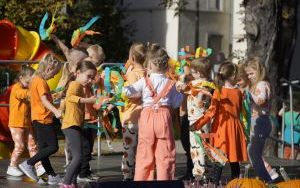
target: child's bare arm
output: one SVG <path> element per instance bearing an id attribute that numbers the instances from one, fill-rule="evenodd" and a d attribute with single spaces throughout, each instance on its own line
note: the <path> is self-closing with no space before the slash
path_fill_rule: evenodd
<path id="1" fill-rule="evenodd" d="M 65 56 L 68 54 L 69 50 L 69 49 L 56 35 L 52 34 L 51 33 L 51 37 L 58 47 L 61 49 Z"/>
<path id="2" fill-rule="evenodd" d="M 88 104 L 94 104 L 96 102 L 96 98 L 97 97 L 93 96 L 89 98 L 80 98 L 79 102 L 81 103 Z"/>
<path id="3" fill-rule="evenodd" d="M 60 110 L 56 109 L 51 102 L 47 99 L 46 95 L 42 95 L 40 98 L 43 105 L 54 114 L 56 118 L 61 118 L 62 114 Z"/>

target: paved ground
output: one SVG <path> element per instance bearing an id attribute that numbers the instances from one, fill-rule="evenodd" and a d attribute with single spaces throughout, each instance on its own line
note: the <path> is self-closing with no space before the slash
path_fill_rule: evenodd
<path id="1" fill-rule="evenodd" d="M 113 144 L 115 152 L 110 152 L 104 142 L 102 144 L 102 151 L 103 155 L 98 159 L 96 155 L 91 162 L 91 166 L 93 171 L 99 178 L 98 182 L 118 181 L 122 181 L 122 176 L 120 171 L 121 153 L 122 147 L 121 142 L 114 142 Z M 41 187 L 57 187 L 55 186 L 40 186 L 30 181 L 28 178 L 24 177 L 18 179 L 6 176 L 6 172 L 9 161 L 7 160 L 0 160 L 0 188 L 18 188 Z M 288 174 L 292 178 L 300 178 L 300 161 L 293 160 L 283 160 L 276 158 L 265 158 L 270 162 L 272 166 L 278 169 L 281 165 L 285 168 Z M 175 143 L 177 147 L 176 166 L 176 179 L 184 175 L 185 169 L 185 158 L 180 142 Z M 64 172 L 64 168 L 63 167 L 65 162 L 64 157 L 60 156 L 55 156 L 50 159 L 54 167 L 54 168 L 59 174 L 63 176 Z M 223 182 L 226 182 L 230 175 L 230 169 L 226 165 L 222 176 Z M 89 187 L 89 185 L 80 183 L 80 187 Z M 249 176 L 254 177 L 254 173 L 252 169 Z M 243 173 L 243 166 L 240 172 Z M 208 165 L 208 170 L 210 167 Z M 244 164 L 241 165 L 244 166 Z"/>

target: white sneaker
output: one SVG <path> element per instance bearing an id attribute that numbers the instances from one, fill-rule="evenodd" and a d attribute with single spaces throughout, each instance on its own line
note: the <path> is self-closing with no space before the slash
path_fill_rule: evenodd
<path id="1" fill-rule="evenodd" d="M 15 176 L 18 177 L 23 175 L 23 172 L 18 169 L 17 167 L 9 166 L 7 170 L 7 174 L 11 176 Z"/>
<path id="2" fill-rule="evenodd" d="M 27 164 L 27 161 L 22 162 L 20 165 L 19 163 L 19 167 L 23 172 L 23 173 L 29 177 L 30 178 L 36 181 L 38 180 L 38 179 L 35 173 L 34 172 L 34 167 L 30 165 Z"/>
<path id="3" fill-rule="evenodd" d="M 43 178 L 39 178 L 37 182 L 37 184 L 42 185 L 47 185 L 47 180 L 46 182 Z"/>
<path id="4" fill-rule="evenodd" d="M 277 173 L 275 168 L 273 168 L 271 172 L 268 174 L 270 175 L 272 180 L 274 180 L 279 177 L 279 174 Z"/>
<path id="5" fill-rule="evenodd" d="M 38 177 L 43 175 L 43 173 L 44 175 L 46 171 L 45 170 L 43 166 L 41 165 L 39 165 L 36 169 L 36 173 Z"/>
<path id="6" fill-rule="evenodd" d="M 56 185 L 60 183 L 61 181 L 61 179 L 59 175 L 54 176 L 50 175 L 48 175 L 48 184 L 51 185 Z"/>

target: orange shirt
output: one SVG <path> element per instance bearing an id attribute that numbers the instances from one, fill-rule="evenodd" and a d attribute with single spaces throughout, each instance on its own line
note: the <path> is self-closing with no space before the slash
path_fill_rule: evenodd
<path id="1" fill-rule="evenodd" d="M 41 100 L 41 96 L 46 95 L 47 99 L 51 102 L 52 102 L 52 96 L 51 96 L 49 87 L 46 81 L 40 77 L 38 76 L 34 76 L 29 87 L 31 99 L 31 118 L 33 122 L 35 120 L 43 124 L 49 124 L 53 122 L 53 116 L 52 112 L 43 105 Z"/>
<path id="2" fill-rule="evenodd" d="M 138 124 L 138 119 L 139 119 L 142 108 L 141 103 L 142 105 L 142 103 L 141 99 L 128 99 L 128 103 L 121 111 L 121 120 L 122 124 L 130 123 L 134 124 Z M 146 72 L 146 70 L 144 69 L 134 69 L 126 75 L 127 77 L 127 84 L 129 85 L 134 83 L 145 76 Z"/>
<path id="3" fill-rule="evenodd" d="M 29 95 L 29 90 L 25 88 L 23 88 L 22 84 L 18 81 L 12 88 L 10 96 L 9 107 L 9 122 L 8 126 L 10 127 L 21 128 L 26 128 L 30 126 L 31 126 L 30 109 L 30 104 L 28 99 Z"/>
<path id="4" fill-rule="evenodd" d="M 80 98 L 84 96 L 84 93 L 82 85 L 76 81 L 72 81 L 69 86 L 66 95 L 65 102 L 66 110 L 65 108 L 65 113 L 62 124 L 62 129 L 68 128 L 72 126 L 82 126 L 84 122 L 84 118 L 85 114 L 84 115 L 85 109 L 85 105 L 82 103 L 80 103 Z"/>

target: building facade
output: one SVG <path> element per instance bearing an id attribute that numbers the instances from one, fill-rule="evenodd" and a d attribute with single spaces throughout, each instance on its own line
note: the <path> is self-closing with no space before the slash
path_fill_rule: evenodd
<path id="1" fill-rule="evenodd" d="M 232 20 L 233 1 L 221 0 L 189 0 L 184 10 L 180 10 L 180 14 L 175 17 L 175 6 L 168 9 L 161 6 L 159 6 L 161 0 L 123 0 L 120 6 L 127 6 L 126 10 L 127 16 L 125 21 L 130 22 L 134 21 L 136 29 L 136 34 L 132 39 L 133 41 L 148 42 L 157 42 L 166 47 L 167 50 L 172 58 L 177 58 L 177 53 L 182 46 L 189 45 L 196 47 L 200 46 L 213 48 L 215 52 L 223 51 L 226 56 L 230 54 L 232 49 L 233 31 L 232 26 L 233 18 Z"/>

